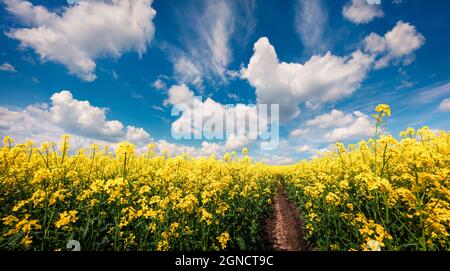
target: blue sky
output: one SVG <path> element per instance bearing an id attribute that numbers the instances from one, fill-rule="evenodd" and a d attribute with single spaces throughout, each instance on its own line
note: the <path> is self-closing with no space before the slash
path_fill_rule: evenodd
<path id="1" fill-rule="evenodd" d="M 11 135 L 18 143 L 30 138 L 38 142 L 53 140 L 58 142 L 62 133 L 71 133 L 75 148 L 95 142 L 114 144 L 123 140 L 132 141 L 140 150 L 153 141 L 160 152 L 167 151 L 174 155 L 184 152 L 199 156 L 247 148 L 255 158 L 270 163 L 289 163 L 314 155 L 336 141 L 351 143 L 370 137 L 372 122 L 370 115 L 377 104 L 390 103 L 393 115 L 388 121 L 387 130 L 394 135 L 410 126 L 416 128 L 427 125 L 434 129 L 450 130 L 450 56 L 448 49 L 450 42 L 450 2 L 442 0 L 381 0 L 380 4 L 369 4 L 365 0 L 221 1 L 79 0 L 70 4 L 63 1 L 33 1 L 3 0 L 0 9 L 0 136 Z M 175 140 L 171 135 L 171 127 L 179 119 L 170 115 L 174 101 L 191 93 L 212 100 L 214 109 L 226 104 L 280 104 L 280 147 L 272 151 L 260 151 L 258 142 L 233 137 L 222 140 Z"/>

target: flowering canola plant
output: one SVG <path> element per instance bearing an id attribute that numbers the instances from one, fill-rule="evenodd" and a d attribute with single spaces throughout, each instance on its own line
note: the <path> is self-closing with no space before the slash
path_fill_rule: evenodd
<path id="1" fill-rule="evenodd" d="M 289 198 L 301 208 L 308 239 L 314 241 L 319 249 L 326 250 L 450 250 L 450 133 L 443 131 L 436 133 L 425 127 L 416 131 L 410 128 L 400 133 L 401 141 L 382 133 L 386 118 L 391 114 L 389 106 L 383 104 L 375 108 L 376 131 L 373 138 L 346 147 L 338 142 L 334 149 L 320 157 L 309 161 L 304 161 L 284 169 L 286 173 L 283 177 Z"/>
<path id="2" fill-rule="evenodd" d="M 70 239 L 79 241 L 83 250 L 214 250 L 237 249 L 246 250 L 263 249 L 262 228 L 263 218 L 269 213 L 271 201 L 280 183 L 267 166 L 253 162 L 246 154 L 241 159 L 229 154 L 221 161 L 213 157 L 196 159 L 186 156 L 171 158 L 154 156 L 154 145 L 150 145 L 147 153 L 139 155 L 135 153 L 134 146 L 128 143 L 120 143 L 115 152 L 93 145 L 88 152 L 82 149 L 69 156 L 69 136 L 64 136 L 59 147 L 51 142 L 35 148 L 31 141 L 24 144 L 13 145 L 12 139 L 5 137 L 3 146 L 0 150 L 0 250 L 63 250 Z"/>

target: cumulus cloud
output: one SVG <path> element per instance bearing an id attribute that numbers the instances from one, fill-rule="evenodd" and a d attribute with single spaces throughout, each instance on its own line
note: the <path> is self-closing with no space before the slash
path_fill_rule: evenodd
<path id="1" fill-rule="evenodd" d="M 30 139 L 37 143 L 48 142 L 60 142 L 60 137 L 64 134 L 70 134 L 71 138 L 71 148 L 76 149 L 89 147 L 93 143 L 104 145 L 108 144 L 114 149 L 119 141 L 126 141 L 135 144 L 137 152 L 141 153 L 147 151 L 147 144 L 154 143 L 157 154 L 167 154 L 174 156 L 185 154 L 198 157 L 209 156 L 212 154 L 222 155 L 226 149 L 221 145 L 204 141 L 199 148 L 179 144 L 171 143 L 165 140 L 160 140 L 154 141 L 146 130 L 140 127 L 130 126 L 124 128 L 123 124 L 117 121 L 113 121 L 120 129 L 105 137 L 104 130 L 100 128 L 93 131 L 89 124 L 93 121 L 98 121 L 99 126 L 104 128 L 109 126 L 110 121 L 105 120 L 104 109 L 92 106 L 86 101 L 78 101 L 73 99 L 69 93 L 63 91 L 52 96 L 52 101 L 55 100 L 59 107 L 66 103 L 70 109 L 75 109 L 76 115 L 79 113 L 78 109 L 83 108 L 86 112 L 78 118 L 65 114 L 54 116 L 59 112 L 59 109 L 55 111 L 55 101 L 50 106 L 47 104 L 38 104 L 30 105 L 23 109 L 10 109 L 0 106 L 0 136 L 3 137 L 7 135 L 12 137 L 18 144 Z M 64 120 L 67 124 L 61 125 Z"/>
<path id="2" fill-rule="evenodd" d="M 384 15 L 379 3 L 371 3 L 367 0 L 352 0 L 346 4 L 343 8 L 342 12 L 343 16 L 352 22 L 358 24 L 363 24 L 368 23 L 378 17 L 383 17 Z"/>
<path id="3" fill-rule="evenodd" d="M 70 91 L 62 91 L 52 95 L 50 105 L 46 103 L 30 105 L 22 109 L 11 109 L 0 106 L 0 137 L 11 136 L 18 144 L 30 139 L 37 143 L 48 142 L 59 142 L 62 134 L 71 134 L 71 149 L 85 148 L 94 143 L 103 145 L 107 144 L 114 148 L 118 142 L 123 141 L 131 142 L 136 145 L 136 150 L 141 153 L 147 150 L 147 144 L 154 143 L 157 154 L 167 154 L 174 156 L 185 154 L 198 157 L 205 157 L 215 154 L 220 157 L 229 147 L 211 142 L 203 141 L 200 147 L 196 147 L 173 143 L 163 140 L 153 140 L 149 132 L 143 128 L 130 125 L 125 127 L 120 121 L 106 119 L 106 109 L 94 106 L 87 101 L 81 101 L 74 98 Z"/>
<path id="4" fill-rule="evenodd" d="M 203 141 L 201 145 L 201 147 L 197 152 L 199 156 L 206 156 L 215 155 L 219 156 L 223 154 L 225 149 L 224 148 L 222 145 L 216 143 L 206 142 L 208 141 Z"/>
<path id="5" fill-rule="evenodd" d="M 295 149 L 299 152 L 312 152 L 313 150 L 310 146 L 306 145 L 302 145 L 304 146 L 301 146 Z"/>
<path id="6" fill-rule="evenodd" d="M 450 111 L 450 98 L 448 98 L 443 100 L 442 100 L 439 106 L 439 110 L 442 111 Z"/>
<path id="7" fill-rule="evenodd" d="M 227 139 L 225 143 L 225 148 L 228 150 L 239 150 L 247 146 L 252 142 L 248 137 L 240 135 L 231 134 Z"/>
<path id="8" fill-rule="evenodd" d="M 353 114 L 354 118 L 353 122 L 346 126 L 334 129 L 330 132 L 325 134 L 325 138 L 330 142 L 335 141 L 340 141 L 352 139 L 356 139 L 370 136 L 374 134 L 374 128 L 373 121 L 366 115 L 359 111 L 355 111 L 351 114 Z"/>
<path id="9" fill-rule="evenodd" d="M 6 62 L 0 65 L 0 71 L 11 72 L 15 73 L 16 71 L 15 67 L 9 63 Z"/>
<path id="10" fill-rule="evenodd" d="M 290 165 L 295 163 L 297 161 L 293 157 L 285 155 L 266 155 L 262 157 L 258 159 L 256 159 L 263 163 L 267 164 L 276 165 Z"/>
<path id="11" fill-rule="evenodd" d="M 205 141 L 202 142 L 200 147 L 196 148 L 192 146 L 189 146 L 181 144 L 171 143 L 165 140 L 158 140 L 154 142 L 156 149 L 157 154 L 167 154 L 171 156 L 176 156 L 180 155 L 185 154 L 195 157 L 208 157 L 215 154 L 218 159 L 224 154 L 226 150 L 224 146 L 219 144 Z"/>
<path id="12" fill-rule="evenodd" d="M 157 140 L 159 141 L 155 142 L 155 146 L 157 151 L 162 154 L 165 153 L 175 156 L 183 154 L 189 154 L 191 155 L 195 153 L 195 148 L 190 146 L 179 145 L 174 143 L 171 143 L 165 140 Z"/>
<path id="13" fill-rule="evenodd" d="M 364 42 L 365 50 L 373 54 L 379 54 L 385 51 L 387 46 L 387 43 L 385 38 L 380 36 L 377 34 L 372 32 L 372 33 L 367 36 L 364 40 Z"/>
<path id="14" fill-rule="evenodd" d="M 319 128 L 340 127 L 345 126 L 353 122 L 354 118 L 352 114 L 345 114 L 344 112 L 334 109 L 329 113 L 328 113 L 318 116 L 313 119 L 307 121 L 307 125 L 312 126 L 321 127 Z"/>
<path id="15" fill-rule="evenodd" d="M 191 105 L 194 99 L 194 93 L 184 84 L 180 85 L 175 85 L 168 89 L 168 98 L 164 101 L 164 105 L 169 105 L 186 104 Z"/>
<path id="16" fill-rule="evenodd" d="M 317 150 L 314 150 L 313 155 L 310 157 L 314 159 L 323 157 L 330 153 L 331 152 L 335 151 L 335 145 L 328 145 L 328 146 L 321 148 Z"/>
<path id="17" fill-rule="evenodd" d="M 153 0 L 113 0 L 96 1 L 80 0 L 77 4 L 66 7 L 61 14 L 53 13 L 43 6 L 35 5 L 27 1 L 11 0 L 5 0 L 7 10 L 14 15 L 26 26 L 10 30 L 6 35 L 20 41 L 22 47 L 33 48 L 42 60 L 55 62 L 65 65 L 71 73 L 86 81 L 92 81 L 96 79 L 95 71 L 97 58 L 108 56 L 118 58 L 125 52 L 134 51 L 141 55 L 146 52 L 148 45 L 153 37 L 155 29 L 152 21 L 156 12 L 151 6 Z"/>
<path id="18" fill-rule="evenodd" d="M 329 52 L 322 56 L 315 55 L 303 64 L 299 63 L 292 63 L 280 62 L 274 48 L 266 37 L 261 37 L 254 45 L 254 52 L 247 67 L 241 70 L 242 77 L 246 79 L 256 90 L 257 102 L 263 104 L 280 104 L 280 119 L 287 120 L 297 116 L 300 112 L 298 105 L 305 102 L 313 104 L 336 101 L 350 95 L 360 86 L 372 64 L 373 58 L 359 50 L 346 57 L 334 56 Z"/>
<path id="19" fill-rule="evenodd" d="M 205 137 L 208 139 L 226 139 L 225 146 L 226 150 L 231 150 L 240 149 L 254 142 L 257 136 L 267 131 L 270 117 L 266 114 L 258 113 L 258 108 L 254 105 L 248 105 L 240 104 L 230 107 L 217 102 L 210 98 L 202 101 L 201 97 L 195 96 L 193 91 L 189 89 L 186 85 L 175 85 L 168 89 L 168 97 L 164 102 L 165 105 L 171 105 L 181 109 L 177 118 L 172 124 L 172 133 L 177 137 L 182 137 L 186 134 L 195 138 Z M 211 126 L 217 119 L 219 127 Z M 259 125 L 252 126 L 254 130 L 250 127 L 250 123 Z M 187 107 L 186 109 L 179 105 Z"/>
<path id="20" fill-rule="evenodd" d="M 396 57 L 399 57 L 407 55 L 413 52 L 419 48 L 423 45 L 425 40 L 423 36 L 416 29 L 413 25 L 399 21 L 393 29 L 385 34 L 385 38 L 387 43 L 387 46 L 391 54 Z"/>
<path id="21" fill-rule="evenodd" d="M 51 121 L 71 133 L 79 131 L 85 134 L 85 135 L 100 138 L 115 138 L 123 135 L 123 131 L 124 127 L 122 123 L 116 120 L 106 120 L 106 109 L 93 106 L 87 101 L 81 101 L 74 99 L 70 91 L 62 91 L 51 96 L 52 105 L 49 110 L 51 117 Z"/>
<path id="22" fill-rule="evenodd" d="M 138 127 L 131 126 L 127 126 L 125 140 L 128 142 L 132 142 L 138 145 L 144 145 L 149 142 L 150 138 L 150 134 L 142 128 Z"/>
<path id="23" fill-rule="evenodd" d="M 58 141 L 60 136 L 65 133 L 73 134 L 80 142 L 93 142 L 93 141 L 113 143 L 125 140 L 139 145 L 143 145 L 151 141 L 150 134 L 142 128 L 131 126 L 125 127 L 119 120 L 107 120 L 106 115 L 106 109 L 93 106 L 87 101 L 81 101 L 73 98 L 71 92 L 67 91 L 62 91 L 51 95 L 51 104 L 38 104 L 27 106 L 26 108 L 16 110 L 0 107 L 0 134 L 3 136 L 8 135 L 19 141 L 24 141 L 27 139 L 32 139 L 40 142 L 45 141 Z"/>
<path id="24" fill-rule="evenodd" d="M 425 44 L 425 39 L 422 34 L 417 31 L 415 26 L 405 22 L 399 21 L 393 29 L 388 32 L 382 37 L 375 33 L 372 33 L 364 39 L 364 45 L 365 51 L 370 53 L 375 56 L 381 56 L 375 63 L 375 68 L 379 69 L 387 66 L 391 61 L 396 60 L 406 65 L 411 63 L 414 58 L 413 53 Z"/>
<path id="25" fill-rule="evenodd" d="M 310 130 L 311 129 L 303 129 L 297 128 L 290 132 L 289 136 L 292 137 L 301 137 L 306 135 L 309 134 Z"/>

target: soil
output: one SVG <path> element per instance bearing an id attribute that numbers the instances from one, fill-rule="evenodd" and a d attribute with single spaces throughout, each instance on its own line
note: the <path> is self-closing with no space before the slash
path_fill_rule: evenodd
<path id="1" fill-rule="evenodd" d="M 274 206 L 275 207 L 274 214 L 272 218 L 267 219 L 265 226 L 265 230 L 267 238 L 272 250 L 279 251 L 297 251 L 314 250 L 305 242 L 301 222 L 298 215 L 299 213 L 297 208 L 289 202 L 283 188 L 280 188 L 277 195 Z"/>

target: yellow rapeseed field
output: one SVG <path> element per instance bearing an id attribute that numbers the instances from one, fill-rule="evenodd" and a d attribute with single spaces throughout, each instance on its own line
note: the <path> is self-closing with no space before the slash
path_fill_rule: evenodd
<path id="1" fill-rule="evenodd" d="M 83 149 L 69 152 L 70 137 L 64 135 L 60 144 L 45 143 L 38 147 L 31 142 L 16 145 L 6 136 L 0 154 L 0 250 L 65 250 L 68 240 L 78 240 L 84 250 L 265 250 L 263 235 L 264 218 L 270 216 L 275 195 L 281 185 L 285 186 L 289 199 L 299 207 L 300 216 L 307 233 L 305 237 L 321 250 L 450 250 L 450 133 L 442 131 L 437 134 L 426 127 L 416 131 L 410 128 L 401 133 L 401 141 L 382 133 L 386 117 L 390 116 L 389 106 L 381 105 L 376 108 L 376 132 L 373 138 L 348 147 L 338 143 L 335 151 L 330 151 L 321 157 L 290 166 L 276 167 L 253 162 L 244 148 L 242 158 L 228 153 L 222 158 L 193 158 L 186 155 L 177 157 L 155 156 L 153 145 L 149 145 L 147 154 L 137 154 L 132 144 L 120 143 L 115 151 L 93 144 L 88 151 Z"/>
<path id="2" fill-rule="evenodd" d="M 210 250 L 237 249 L 262 249 L 261 222 L 270 209 L 270 204 L 279 183 L 266 166 L 252 163 L 248 156 L 238 159 L 232 155 L 227 155 L 223 161 L 214 159 L 194 159 L 184 156 L 174 158 L 154 157 L 152 144 L 145 155 L 136 155 L 132 144 L 120 143 L 116 152 L 111 152 L 106 148 L 101 150 L 95 145 L 91 146 L 89 153 L 80 149 L 75 155 L 69 156 L 69 138 L 65 136 L 59 148 L 54 144 L 44 144 L 39 148 L 34 148 L 32 142 L 13 146 L 11 139 L 5 138 L 3 147 L 0 151 L 0 207 L 1 225 L 0 250 L 12 249 L 63 250 L 70 239 L 78 240 L 84 250 Z"/>
<path id="3" fill-rule="evenodd" d="M 437 134 L 425 126 L 417 131 L 411 128 L 400 133 L 401 141 L 396 140 L 392 135 L 382 135 L 378 132 L 383 126 L 386 117 L 390 116 L 389 106 L 381 105 L 376 108 L 376 133 L 373 138 L 347 147 L 338 143 L 335 151 L 331 151 L 320 158 L 302 162 L 289 168 L 288 172 L 284 177 L 289 197 L 301 208 L 308 238 L 316 243 L 319 249 L 331 250 L 450 250 L 450 133 L 442 131 Z"/>

